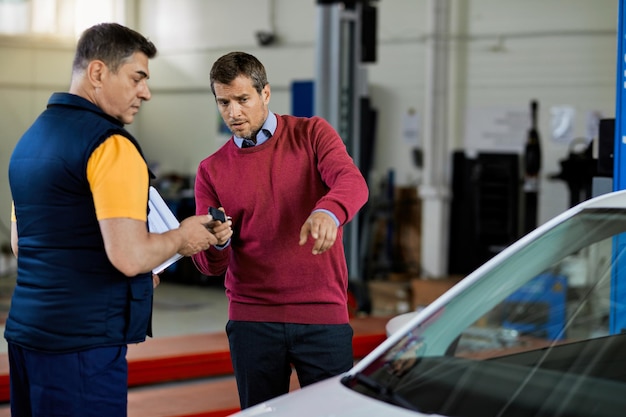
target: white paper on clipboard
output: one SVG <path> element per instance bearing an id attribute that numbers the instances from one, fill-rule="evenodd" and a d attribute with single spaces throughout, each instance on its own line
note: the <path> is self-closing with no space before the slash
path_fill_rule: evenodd
<path id="1" fill-rule="evenodd" d="M 150 233 L 163 233 L 170 230 L 178 228 L 181 225 L 154 186 L 150 186 L 149 191 L 149 199 L 148 203 L 149 207 L 148 221 Z M 184 256 L 176 254 L 152 270 L 153 274 L 158 274 L 162 272 L 168 267 Z"/>

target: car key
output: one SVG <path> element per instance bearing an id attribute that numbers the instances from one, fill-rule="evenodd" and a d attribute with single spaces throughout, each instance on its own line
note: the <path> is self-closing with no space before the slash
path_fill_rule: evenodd
<path id="1" fill-rule="evenodd" d="M 212 215 L 213 220 L 218 220 L 224 223 L 226 222 L 226 218 L 225 213 L 216 208 L 212 207 L 209 207 L 208 214 Z"/>

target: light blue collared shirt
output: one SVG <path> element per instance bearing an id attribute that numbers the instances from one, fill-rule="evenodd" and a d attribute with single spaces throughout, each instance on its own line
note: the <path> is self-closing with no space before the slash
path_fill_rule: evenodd
<path id="1" fill-rule="evenodd" d="M 265 121 L 260 130 L 257 134 L 256 139 L 256 145 L 260 145 L 269 139 L 274 133 L 276 129 L 277 125 L 277 120 L 276 116 L 273 112 L 269 111 L 268 116 Z M 241 148 L 243 143 L 244 139 L 237 136 L 233 135 L 234 140 L 236 145 Z"/>

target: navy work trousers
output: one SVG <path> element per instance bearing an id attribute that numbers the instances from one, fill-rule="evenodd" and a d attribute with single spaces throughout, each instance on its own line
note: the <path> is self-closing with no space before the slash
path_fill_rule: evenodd
<path id="1" fill-rule="evenodd" d="M 127 375 L 126 346 L 96 348 L 72 353 L 55 354 L 31 350 L 9 343 L 8 349 L 10 368 L 10 399 L 11 415 L 15 417 L 99 417 L 108 416 L 123 417 L 127 416 Z"/>

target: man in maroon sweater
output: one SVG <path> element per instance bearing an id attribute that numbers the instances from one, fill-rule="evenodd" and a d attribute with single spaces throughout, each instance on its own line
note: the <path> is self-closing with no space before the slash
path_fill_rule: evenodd
<path id="1" fill-rule="evenodd" d="M 233 52 L 220 57 L 210 71 L 211 88 L 223 120 L 233 133 L 232 139 L 199 164 L 195 185 L 196 213 L 206 214 L 209 207 L 221 207 L 233 219 L 215 229 L 233 224 L 232 238 L 194 256 L 194 262 L 200 271 L 211 276 L 225 274 L 225 285 L 229 303 L 229 320 L 226 326 L 242 409 L 288 392 L 292 364 L 302 387 L 346 371 L 353 365 L 352 336 L 347 307 L 348 274 L 342 239 L 342 226 L 352 219 L 369 198 L 367 185 L 338 134 L 323 118 L 303 118 L 275 114 L 269 111 L 270 89 L 264 67 L 254 56 L 241 52 Z"/>

